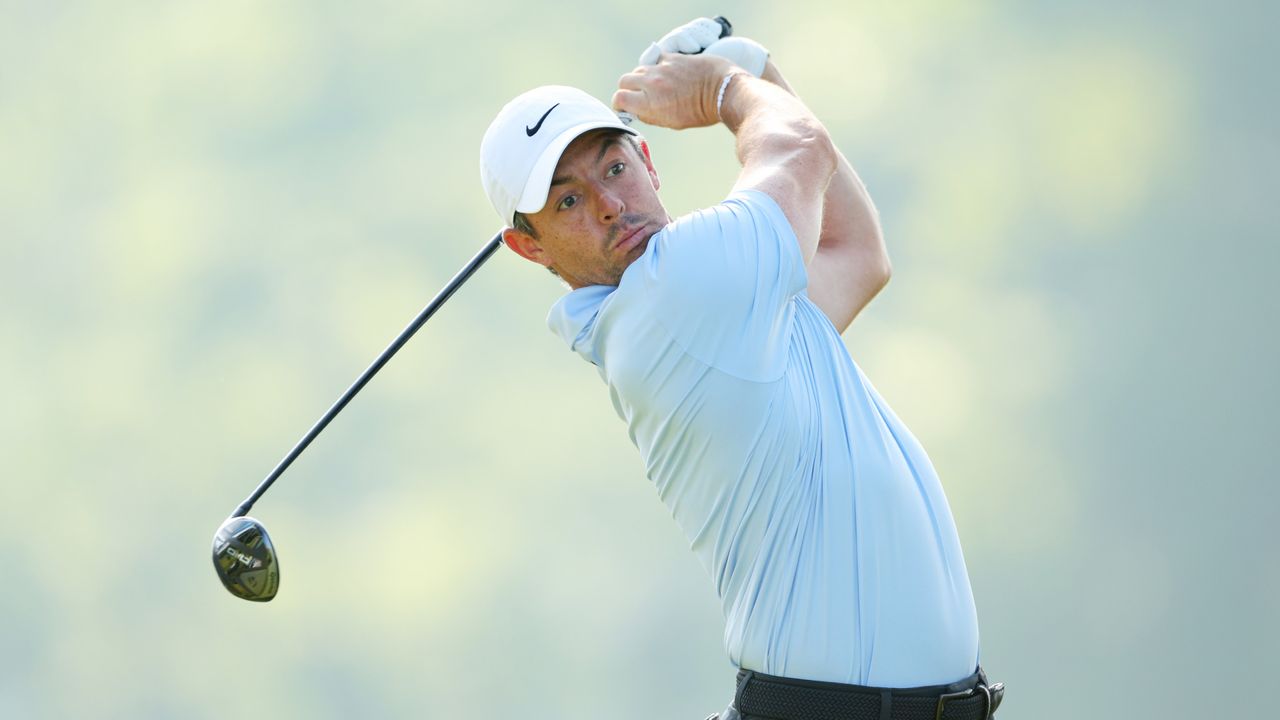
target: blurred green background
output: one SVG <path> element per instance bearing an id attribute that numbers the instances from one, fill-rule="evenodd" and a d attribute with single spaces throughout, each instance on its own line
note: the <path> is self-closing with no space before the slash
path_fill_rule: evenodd
<path id="1" fill-rule="evenodd" d="M 928 449 L 943 479 L 961 533 L 980 615 L 984 664 L 1011 687 L 1001 718 L 1261 717 L 1272 711 L 1280 632 L 1276 441 L 1277 366 L 1277 134 L 1273 3 L 653 3 L 644 4 L 224 2 L 0 2 L 0 370 L 7 379 L 0 419 L 0 718 L 418 718 L 701 718 L 727 704 L 733 688 L 715 593 L 652 489 L 597 376 L 544 327 L 545 312 L 562 291 L 554 280 L 504 250 L 409 344 L 255 508 L 282 552 L 282 593 L 267 606 L 236 601 L 219 586 L 208 559 L 212 531 L 388 341 L 499 226 L 478 184 L 478 144 L 489 119 L 510 96 L 540 83 L 572 83 L 604 98 L 650 40 L 694 16 L 723 13 L 765 46 L 859 170 L 881 210 L 896 277 L 845 336 L 855 358 Z M 736 172 L 729 133 L 716 128 L 678 133 L 648 128 L 668 208 L 677 215 L 721 199 Z"/>

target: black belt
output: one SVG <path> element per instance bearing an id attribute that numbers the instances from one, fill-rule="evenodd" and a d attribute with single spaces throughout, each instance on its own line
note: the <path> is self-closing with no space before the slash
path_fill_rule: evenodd
<path id="1" fill-rule="evenodd" d="M 747 670 L 739 670 L 734 706 L 748 720 L 933 720 L 989 720 L 1003 699 L 1004 683 L 989 684 L 981 667 L 973 675 L 949 685 L 899 689 L 879 688 L 777 677 Z"/>

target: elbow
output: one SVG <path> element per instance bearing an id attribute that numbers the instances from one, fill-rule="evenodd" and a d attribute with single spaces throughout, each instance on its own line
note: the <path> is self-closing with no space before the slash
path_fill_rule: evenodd
<path id="1" fill-rule="evenodd" d="M 864 281 L 874 296 L 887 286 L 892 276 L 892 265 L 884 246 L 883 240 L 877 227 L 873 237 L 875 249 L 866 254 L 861 264 Z"/>
<path id="2" fill-rule="evenodd" d="M 813 180 L 819 181 L 824 188 L 837 171 L 839 160 L 839 154 L 832 138 L 824 126 L 815 117 L 797 117 L 787 123 L 786 130 L 776 136 L 785 154 L 789 157 L 788 163 L 799 170 L 803 168 L 803 174 Z"/>
<path id="3" fill-rule="evenodd" d="M 816 172 L 828 182 L 838 169 L 839 159 L 839 153 L 832 138 L 824 126 L 815 118 L 809 117 L 799 123 L 798 133 L 804 153 L 815 166 Z"/>
<path id="4" fill-rule="evenodd" d="M 889 282 L 892 276 L 893 270 L 891 261 L 888 254 L 881 229 L 877 223 L 875 229 L 876 241 L 876 245 L 879 249 L 877 260 L 874 266 L 879 287 L 879 289 L 883 289 Z"/>
<path id="5" fill-rule="evenodd" d="M 882 255 L 882 260 L 877 269 L 877 277 L 879 289 L 883 289 L 889 282 L 892 276 L 892 265 L 887 255 Z"/>

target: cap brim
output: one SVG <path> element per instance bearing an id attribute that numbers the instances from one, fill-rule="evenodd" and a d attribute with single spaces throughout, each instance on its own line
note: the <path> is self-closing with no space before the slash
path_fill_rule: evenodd
<path id="1" fill-rule="evenodd" d="M 527 214 L 535 213 L 543 209 L 546 203 L 553 174 L 563 152 L 572 141 L 588 131 L 604 128 L 616 129 L 635 136 L 639 134 L 619 120 L 615 122 L 595 121 L 570 127 L 557 136 L 546 148 L 539 157 L 530 173 L 522 194 L 515 207 L 515 211 Z"/>

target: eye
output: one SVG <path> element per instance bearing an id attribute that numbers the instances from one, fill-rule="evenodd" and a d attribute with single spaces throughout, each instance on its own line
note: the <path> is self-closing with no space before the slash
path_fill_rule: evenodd
<path id="1" fill-rule="evenodd" d="M 557 210 L 565 210 L 571 208 L 576 205 L 576 195 L 568 195 L 557 206 Z"/>
<path id="2" fill-rule="evenodd" d="M 620 174 L 625 168 L 625 163 L 619 162 L 611 166 L 608 171 L 607 175 L 611 177 Z"/>

